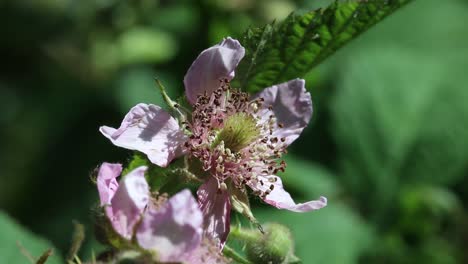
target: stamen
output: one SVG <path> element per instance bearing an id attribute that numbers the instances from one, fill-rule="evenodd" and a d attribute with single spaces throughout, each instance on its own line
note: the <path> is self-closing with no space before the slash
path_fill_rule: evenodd
<path id="1" fill-rule="evenodd" d="M 198 95 L 190 121 L 182 124 L 191 134 L 188 141 L 184 144 L 190 156 L 201 160 L 203 170 L 208 171 L 220 181 L 219 192 L 227 189 L 225 182 L 230 177 L 235 187 L 241 189 L 245 184 L 254 185 L 259 184 L 268 187 L 266 191 L 255 191 L 256 196 L 266 197 L 274 188 L 273 183 L 277 181 L 277 177 L 268 177 L 268 183 L 258 179 L 258 176 L 268 176 L 284 170 L 286 165 L 283 161 L 278 164 L 276 160 L 286 151 L 286 138 L 273 136 L 275 130 L 284 126 L 278 123 L 271 106 L 264 108 L 265 99 L 260 97 L 253 100 L 249 100 L 249 95 L 231 88 L 229 80 L 223 79 L 219 81 L 219 88 L 210 95 L 204 94 Z M 261 114 L 267 117 L 266 121 L 258 114 L 260 110 L 267 110 Z"/>

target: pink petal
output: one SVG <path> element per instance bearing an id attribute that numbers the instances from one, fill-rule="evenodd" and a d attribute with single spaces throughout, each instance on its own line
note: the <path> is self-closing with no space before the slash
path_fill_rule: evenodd
<path id="1" fill-rule="evenodd" d="M 319 200 L 315 200 L 303 203 L 296 204 L 289 194 L 284 188 L 280 177 L 273 175 L 268 176 L 258 176 L 258 183 L 250 187 L 254 190 L 257 190 L 263 192 L 270 190 L 270 194 L 266 195 L 263 199 L 265 202 L 279 209 L 285 209 L 296 212 L 306 212 L 323 208 L 327 205 L 327 200 L 325 197 L 321 196 Z M 273 190 L 272 191 L 270 185 L 274 185 Z M 263 184 L 260 183 L 263 182 Z"/>
<path id="2" fill-rule="evenodd" d="M 223 256 L 222 252 L 220 252 L 219 247 L 212 241 L 204 237 L 201 244 L 197 249 L 190 253 L 190 255 L 186 258 L 184 263 L 197 264 L 212 264 L 210 263 L 222 264 L 231 263 L 230 259 Z"/>
<path id="3" fill-rule="evenodd" d="M 228 37 L 218 44 L 203 51 L 192 64 L 184 78 L 184 83 L 187 97 L 190 103 L 195 104 L 197 97 L 197 95 L 202 94 L 206 91 L 209 94 L 219 87 L 220 79 L 226 79 L 231 80 L 235 75 L 235 69 L 245 53 L 245 49 L 240 44 L 237 40 Z"/>
<path id="4" fill-rule="evenodd" d="M 149 200 L 149 188 L 143 173 L 148 169 L 144 166 L 141 166 L 132 171 L 125 176 L 111 201 L 111 205 L 106 208 L 106 212 L 113 226 L 115 231 L 125 238 L 131 240 L 135 226 L 140 219 L 143 211 L 147 205 Z"/>
<path id="5" fill-rule="evenodd" d="M 224 245 L 230 230 L 230 213 L 231 207 L 228 190 L 221 190 L 218 186 L 217 178 L 210 177 L 210 179 L 200 186 L 197 192 L 198 200 L 199 204 L 204 216 L 204 229 L 206 237 L 215 241 L 219 248 L 222 249 Z"/>
<path id="6" fill-rule="evenodd" d="M 119 186 L 119 185 L 116 179 L 120 174 L 122 170 L 122 164 L 114 164 L 105 162 L 100 166 L 97 178 L 97 186 L 100 199 L 100 206 L 109 205 L 113 197 Z"/>
<path id="7" fill-rule="evenodd" d="M 178 122 L 165 111 L 158 106 L 147 104 L 138 104 L 130 110 L 122 122 L 120 128 L 116 129 L 105 126 L 100 127 L 100 132 L 106 137 L 111 140 L 114 145 L 133 150 L 137 150 L 146 154 L 151 162 L 162 167 L 166 167 L 172 159 L 181 154 L 181 146 L 186 140 L 184 135 L 179 126 Z"/>
<path id="8" fill-rule="evenodd" d="M 286 143 L 290 144 L 297 138 L 298 138 L 302 131 L 307 125 L 312 115 L 312 102 L 310 93 L 305 90 L 305 81 L 302 79 L 296 79 L 267 88 L 254 97 L 261 97 L 265 100 L 264 103 L 265 109 L 259 112 L 259 116 L 267 117 L 269 116 L 267 107 L 272 106 L 272 110 L 277 120 L 277 124 L 283 124 L 282 128 L 278 127 L 274 132 L 274 136 L 286 138 Z"/>
<path id="9" fill-rule="evenodd" d="M 189 190 L 185 189 L 172 197 L 159 209 L 151 208 L 146 212 L 136 234 L 137 241 L 141 247 L 150 250 L 155 251 L 159 261 L 164 262 L 181 262 L 200 245 L 202 237 L 202 231 L 203 217 L 197 202 Z"/>

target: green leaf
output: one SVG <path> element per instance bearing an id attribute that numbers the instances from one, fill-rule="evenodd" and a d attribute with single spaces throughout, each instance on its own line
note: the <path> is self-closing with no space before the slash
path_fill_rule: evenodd
<path id="1" fill-rule="evenodd" d="M 5 213 L 0 211 L 0 229 L 2 233 L 0 237 L 0 263 L 19 264 L 29 263 L 26 255 L 30 255 L 34 260 L 40 262 L 46 260 L 44 263 L 50 264 L 63 263 L 63 261 L 59 255 L 59 251 L 57 251 L 49 241 L 43 239 L 22 227 L 14 220 Z M 51 256 L 47 256 L 50 248 L 54 251 Z"/>
<path id="2" fill-rule="evenodd" d="M 154 165 L 149 161 L 145 155 L 139 152 L 135 152 L 125 169 L 123 171 L 122 175 L 126 175 L 131 171 L 141 166 L 147 166 L 148 168 L 146 175 L 147 180 L 150 186 L 152 191 L 158 191 L 161 187 L 167 183 L 169 179 L 165 172 L 168 168 L 163 168 Z"/>
<path id="3" fill-rule="evenodd" d="M 152 192 L 165 192 L 172 194 L 182 189 L 183 186 L 192 184 L 191 177 L 196 177 L 185 169 L 185 162 L 183 158 L 176 159 L 168 166 L 164 168 L 153 164 L 149 161 L 145 154 L 136 151 L 123 171 L 121 175 L 125 175 L 140 166 L 147 166 L 148 168 L 146 175 L 147 180 Z"/>
<path id="4" fill-rule="evenodd" d="M 147 159 L 145 155 L 139 152 L 135 151 L 127 166 L 125 168 L 122 173 L 122 175 L 126 175 L 127 174 L 131 171 L 141 166 L 151 166 L 151 164 L 149 160 Z"/>
<path id="5" fill-rule="evenodd" d="M 236 85 L 249 92 L 256 92 L 269 86 L 303 76 L 345 44 L 402 6 L 406 4 L 412 0 L 376 0 L 374 1 L 357 1 L 335 2 L 325 9 L 320 9 L 300 15 L 292 14 L 281 23 L 273 23 L 260 28 L 249 29 L 244 35 L 241 42 L 246 49 L 246 55 L 239 66 L 237 74 L 238 78 Z"/>

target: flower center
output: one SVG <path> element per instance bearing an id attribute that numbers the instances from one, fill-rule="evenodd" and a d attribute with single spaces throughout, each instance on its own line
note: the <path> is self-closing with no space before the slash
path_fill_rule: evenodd
<path id="1" fill-rule="evenodd" d="M 222 81 L 219 88 L 212 93 L 199 95 L 190 120 L 184 123 L 185 127 L 191 134 L 185 146 L 190 156 L 197 158 L 201 163 L 202 169 L 218 179 L 221 188 L 226 188 L 225 181 L 231 182 L 236 188 L 242 189 L 246 185 L 254 185 L 258 184 L 270 186 L 267 190 L 256 194 L 262 196 L 267 195 L 272 189 L 272 182 L 275 178 L 271 176 L 285 169 L 286 165 L 285 161 L 280 161 L 282 154 L 286 152 L 286 139 L 275 134 L 275 130 L 281 127 L 277 122 L 274 114 L 270 106 L 264 105 L 264 98 L 250 99 L 248 94 L 230 88 L 229 82 Z"/>
<path id="2" fill-rule="evenodd" d="M 237 152 L 246 147 L 256 140 L 260 135 L 260 130 L 257 126 L 257 122 L 254 117 L 249 114 L 242 112 L 229 116 L 224 122 L 224 126 L 218 133 L 212 145 L 212 149 L 219 145 L 222 140 L 226 148 L 229 148 L 232 152 Z"/>

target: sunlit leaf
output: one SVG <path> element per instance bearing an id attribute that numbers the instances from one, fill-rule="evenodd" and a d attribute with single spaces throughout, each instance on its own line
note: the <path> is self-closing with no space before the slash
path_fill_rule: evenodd
<path id="1" fill-rule="evenodd" d="M 237 72 L 238 80 L 237 85 L 250 92 L 256 92 L 263 88 L 295 78 L 302 77 L 310 70 L 336 51 L 342 46 L 402 6 L 406 4 L 412 0 L 378 0 L 374 1 L 357 1 L 335 2 L 325 9 L 321 9 L 300 15 L 292 14 L 282 22 L 269 24 L 261 28 L 249 29 L 244 35 L 240 42 L 246 47 L 246 56 L 241 63 Z"/>

